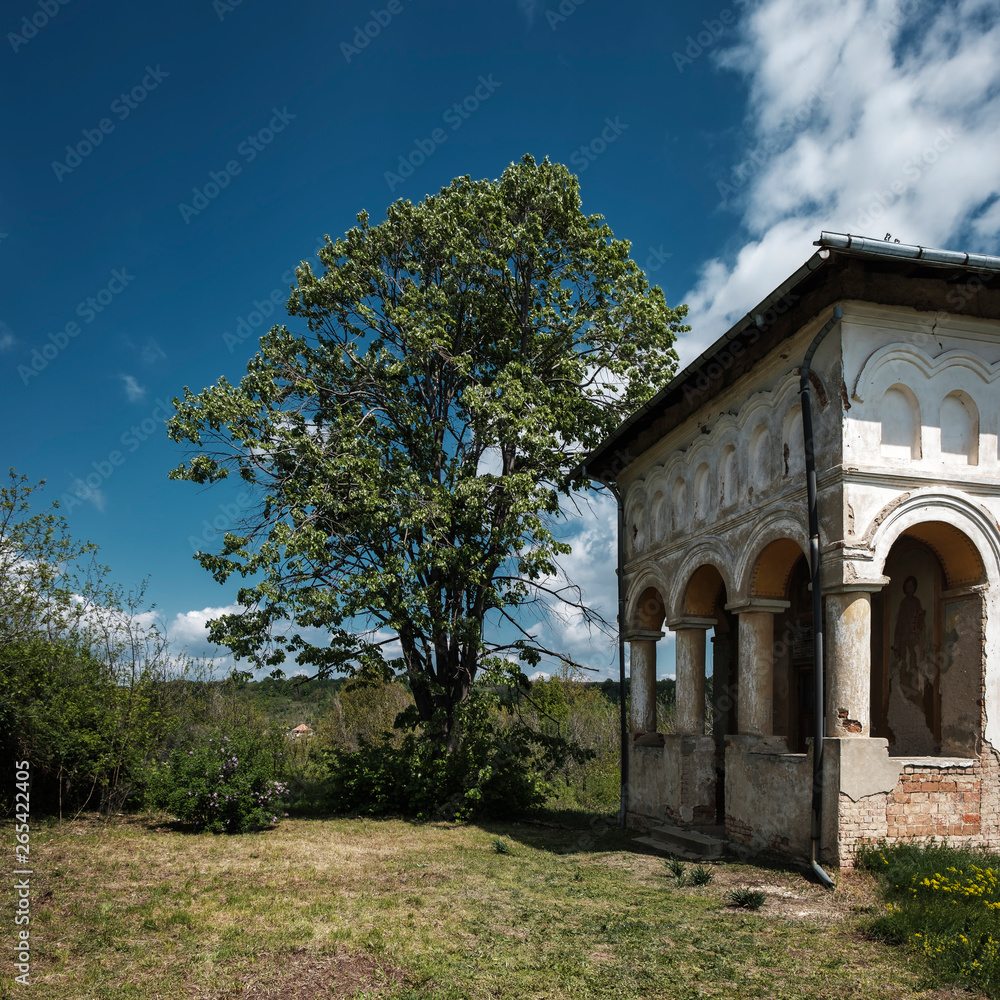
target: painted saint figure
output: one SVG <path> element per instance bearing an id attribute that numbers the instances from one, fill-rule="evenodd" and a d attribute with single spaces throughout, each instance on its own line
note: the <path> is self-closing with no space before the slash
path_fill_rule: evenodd
<path id="1" fill-rule="evenodd" d="M 917 581 L 913 575 L 906 577 L 903 585 L 904 595 L 899 606 L 894 634 L 893 650 L 899 659 L 899 676 L 902 690 L 914 703 L 921 704 L 923 699 L 924 677 L 924 654 L 926 646 L 926 613 L 920 600 L 916 595 Z"/>

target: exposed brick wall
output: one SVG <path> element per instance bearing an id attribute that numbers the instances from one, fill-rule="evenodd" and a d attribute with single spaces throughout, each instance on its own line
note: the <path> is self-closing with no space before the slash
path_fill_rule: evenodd
<path id="1" fill-rule="evenodd" d="M 946 840 L 953 844 L 966 844 L 1000 849 L 1000 762 L 991 747 L 985 745 L 979 760 L 970 767 L 929 767 L 917 764 L 905 764 L 894 791 L 865 797 L 855 802 L 842 793 L 839 798 L 840 863 L 842 867 L 853 867 L 855 854 L 861 844 L 884 840 L 889 843 L 914 840 Z"/>

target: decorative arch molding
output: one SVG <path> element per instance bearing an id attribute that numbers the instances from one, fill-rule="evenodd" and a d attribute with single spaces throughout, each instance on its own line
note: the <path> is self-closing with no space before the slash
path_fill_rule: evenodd
<path id="1" fill-rule="evenodd" d="M 901 362 L 913 366 L 928 380 L 946 369 L 963 369 L 975 375 L 987 385 L 1000 377 L 1000 363 L 990 365 L 978 357 L 962 350 L 951 350 L 933 358 L 917 347 L 910 345 L 891 344 L 874 351 L 865 361 L 855 380 L 851 395 L 858 403 L 899 381 L 898 372 L 890 372 L 888 379 L 882 376 L 883 369 Z"/>
<path id="2" fill-rule="evenodd" d="M 674 619 L 693 613 L 686 606 L 686 602 L 688 587 L 695 575 L 704 567 L 710 567 L 717 571 L 726 590 L 728 599 L 732 601 L 733 586 L 732 567 L 734 562 L 732 553 L 729 548 L 720 538 L 704 539 L 684 555 L 684 559 L 670 575 L 675 582 L 671 588 L 667 606 L 670 619 Z"/>
<path id="3" fill-rule="evenodd" d="M 644 596 L 649 591 L 655 591 L 659 598 L 665 614 L 668 605 L 666 596 L 669 591 L 669 586 L 660 574 L 658 567 L 645 567 L 627 585 L 624 627 L 626 631 L 638 628 L 648 628 L 648 615 L 644 616 L 642 605 Z M 655 627 L 660 628 L 663 618 Z"/>
<path id="4" fill-rule="evenodd" d="M 759 522 L 743 549 L 742 557 L 736 567 L 736 595 L 730 594 L 729 600 L 744 599 L 752 595 L 755 576 L 760 558 L 772 543 L 786 541 L 795 543 L 802 554 L 808 553 L 808 531 L 805 523 L 779 509 L 766 514 Z M 789 572 L 794 563 L 794 559 L 789 567 Z"/>
<path id="5" fill-rule="evenodd" d="M 984 583 L 996 585 L 1000 577 L 1000 530 L 990 513 L 959 492 L 938 488 L 917 490 L 885 506 L 872 520 L 863 538 L 872 552 L 874 565 L 881 573 L 893 544 L 904 534 L 917 538 L 933 550 L 941 562 L 949 587 L 955 588 Z"/>

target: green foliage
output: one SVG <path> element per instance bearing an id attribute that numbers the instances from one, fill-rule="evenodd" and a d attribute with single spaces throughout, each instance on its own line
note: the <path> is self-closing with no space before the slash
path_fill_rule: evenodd
<path id="1" fill-rule="evenodd" d="M 127 594 L 107 581 L 107 569 L 95 561 L 96 546 L 74 541 L 56 507 L 31 514 L 34 495 L 43 484 L 33 487 L 11 470 L 10 485 L 0 490 L 0 705 L 0 756 L 31 762 L 33 810 L 41 812 L 99 807 L 108 812 L 141 803 L 147 766 L 177 725 L 170 691 L 163 686 L 168 663 L 165 645 L 155 626 L 148 626 L 142 605 L 143 589 Z M 8 796 L 7 788 L 0 792 L 0 805 Z"/>
<path id="2" fill-rule="evenodd" d="M 686 878 L 686 867 L 683 862 L 676 858 L 669 858 L 664 861 L 665 866 L 671 874 L 677 881 L 677 885 L 684 885 Z"/>
<path id="3" fill-rule="evenodd" d="M 511 849 L 507 843 L 503 838 L 495 838 L 492 842 L 492 848 L 494 852 L 498 854 L 507 855 L 511 853 Z"/>
<path id="4" fill-rule="evenodd" d="M 692 870 L 690 877 L 690 883 L 696 886 L 703 886 L 708 884 L 714 880 L 714 872 L 705 866 L 699 865 Z"/>
<path id="5" fill-rule="evenodd" d="M 857 865 L 873 873 L 880 883 L 886 904 L 885 911 L 871 922 L 870 931 L 879 938 L 898 944 L 907 944 L 923 954 L 934 971 L 945 978 L 982 989 L 994 998 L 1000 995 L 1000 857 L 979 851 L 939 844 L 907 844 L 864 846 L 858 853 Z"/>
<path id="6" fill-rule="evenodd" d="M 287 805 L 288 785 L 281 780 L 284 739 L 280 733 L 265 735 L 245 731 L 214 736 L 192 748 L 175 750 L 170 760 L 168 785 L 165 804 L 181 821 L 210 832 L 236 834 L 273 826 L 279 822 Z"/>
<path id="7" fill-rule="evenodd" d="M 506 718 L 498 711 L 495 697 L 477 690 L 468 702 L 459 707 L 459 737 L 450 751 L 434 736 L 422 731 L 410 731 L 397 741 L 388 733 L 378 743 L 363 743 L 358 751 L 333 748 L 326 751 L 330 777 L 330 803 L 335 812 L 408 815 L 423 819 L 435 817 L 462 820 L 478 817 L 502 817 L 519 814 L 545 802 L 549 791 L 546 778 L 572 754 L 586 756 L 586 751 L 561 739 L 534 732 L 523 724 Z"/>
<path id="8" fill-rule="evenodd" d="M 766 894 L 761 890 L 754 890 L 747 887 L 739 887 L 728 892 L 725 897 L 727 905 L 754 911 L 761 909 L 766 901 Z"/>
<path id="9" fill-rule="evenodd" d="M 235 472 L 259 490 L 262 504 L 216 553 L 200 553 L 199 560 L 221 583 L 235 573 L 259 580 L 237 595 L 245 610 L 213 621 L 209 637 L 240 656 L 278 667 L 288 656 L 318 672 L 406 674 L 420 720 L 454 748 L 459 706 L 484 668 L 517 676 L 521 666 L 550 654 L 528 634 L 512 645 L 488 630 L 529 602 L 549 600 L 557 558 L 571 550 L 552 533 L 563 497 L 586 483 L 570 476 L 580 457 L 656 391 L 677 368 L 673 343 L 686 310 L 669 308 L 601 218 L 583 214 L 578 182 L 565 167 L 526 157 L 493 182 L 462 177 L 417 205 L 402 200 L 388 207 L 386 221 L 373 227 L 363 211 L 355 229 L 321 249 L 322 275 L 302 263 L 287 308 L 307 332 L 272 327 L 238 387 L 225 379 L 197 394 L 187 390 L 168 426 L 172 440 L 191 442 L 195 454 L 171 473 L 172 478 L 210 484 Z M 378 632 L 398 637 L 402 656 L 387 661 Z M 333 638 L 316 644 L 316 629 Z"/>

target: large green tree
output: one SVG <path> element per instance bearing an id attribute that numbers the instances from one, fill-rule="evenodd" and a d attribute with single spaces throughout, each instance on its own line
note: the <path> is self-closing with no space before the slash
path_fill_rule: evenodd
<path id="1" fill-rule="evenodd" d="M 356 228 L 319 250 L 322 274 L 302 263 L 286 308 L 306 329 L 271 328 L 238 386 L 226 381 L 176 401 L 169 435 L 195 445 L 191 458 L 170 476 L 207 484 L 235 472 L 259 489 L 260 506 L 226 537 L 220 551 L 197 556 L 220 582 L 242 573 L 241 611 L 213 621 L 210 636 L 240 657 L 276 667 L 288 654 L 319 673 L 365 669 L 406 673 L 421 720 L 448 736 L 478 671 L 536 662 L 545 651 L 518 610 L 541 597 L 569 597 L 556 583 L 556 558 L 571 549 L 552 534 L 562 498 L 581 485 L 567 478 L 580 457 L 669 378 L 677 366 L 673 343 L 687 309 L 669 308 L 600 216 L 583 214 L 577 179 L 561 165 L 526 157 L 493 182 L 460 178 L 417 205 L 400 200 L 388 208 L 386 221 L 374 227 L 362 211 Z M 403 654 L 390 662 L 382 652 L 388 637 L 397 638 Z"/>

